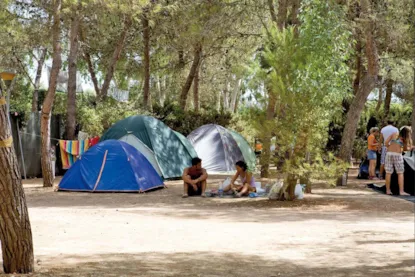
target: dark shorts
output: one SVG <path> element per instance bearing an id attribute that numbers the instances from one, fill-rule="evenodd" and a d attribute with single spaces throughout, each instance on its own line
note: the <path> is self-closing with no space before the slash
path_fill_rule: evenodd
<path id="1" fill-rule="evenodd" d="M 202 193 L 202 183 L 200 182 L 195 186 L 197 186 L 197 190 L 194 190 L 193 186 L 189 184 L 188 185 L 188 196 L 200 196 Z"/>

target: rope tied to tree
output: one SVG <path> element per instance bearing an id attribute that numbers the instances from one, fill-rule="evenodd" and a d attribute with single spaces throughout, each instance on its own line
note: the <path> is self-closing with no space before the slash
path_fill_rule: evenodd
<path id="1" fill-rule="evenodd" d="M 0 97 L 0 105 L 5 105 L 7 103 L 5 97 Z"/>
<path id="2" fill-rule="evenodd" d="M 13 140 L 12 136 L 9 136 L 8 138 L 4 140 L 0 140 L 0 148 L 8 148 L 12 146 Z"/>

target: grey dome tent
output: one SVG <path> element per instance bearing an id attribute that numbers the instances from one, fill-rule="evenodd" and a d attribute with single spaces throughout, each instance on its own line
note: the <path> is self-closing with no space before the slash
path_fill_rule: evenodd
<path id="1" fill-rule="evenodd" d="M 200 127 L 189 134 L 188 139 L 192 144 L 198 155 L 202 160 L 203 167 L 210 173 L 227 173 L 235 171 L 235 163 L 240 160 L 245 161 L 247 164 L 249 169 L 253 171 L 255 168 L 256 158 L 253 150 L 245 138 L 238 133 L 215 124 L 208 124 Z"/>

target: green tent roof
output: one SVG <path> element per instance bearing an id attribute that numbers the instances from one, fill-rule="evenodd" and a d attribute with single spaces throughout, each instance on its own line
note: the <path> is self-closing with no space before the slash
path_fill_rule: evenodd
<path id="1" fill-rule="evenodd" d="M 127 135 L 133 135 L 146 145 L 153 152 L 162 174 L 163 178 L 176 178 L 181 176 L 185 168 L 191 165 L 191 159 L 196 156 L 196 152 L 187 140 L 160 121 L 153 117 L 147 116 L 135 115 L 127 118 L 116 123 L 102 136 L 101 141 L 112 139 L 120 139 Z"/>
<path id="2" fill-rule="evenodd" d="M 243 136 L 236 132 L 232 130 L 228 129 L 228 130 L 237 143 L 242 153 L 246 163 L 247 164 L 249 169 L 254 172 L 256 167 L 256 157 L 254 152 L 251 147 L 247 141 Z"/>

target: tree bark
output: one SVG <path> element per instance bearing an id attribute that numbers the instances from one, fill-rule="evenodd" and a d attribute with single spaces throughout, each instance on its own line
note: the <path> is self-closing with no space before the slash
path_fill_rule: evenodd
<path id="1" fill-rule="evenodd" d="M 412 119 L 412 140 L 414 144 L 415 142 L 415 61 L 414 59 L 414 64 L 413 71 L 414 75 L 413 76 L 413 83 L 414 89 L 413 102 Z"/>
<path id="2" fill-rule="evenodd" d="M 50 151 L 50 118 L 56 91 L 58 75 L 62 64 L 61 55 L 60 29 L 60 18 L 61 0 L 54 0 L 54 14 L 52 31 L 53 43 L 53 59 L 48 91 L 43 103 L 41 121 L 41 138 L 42 146 L 41 148 L 42 156 L 41 160 L 42 166 L 43 183 L 44 187 L 49 187 L 53 186 L 54 177 L 53 175 Z"/>
<path id="3" fill-rule="evenodd" d="M 383 100 L 383 79 L 382 81 L 381 76 L 378 76 L 379 84 L 378 88 L 379 92 L 378 100 L 376 108 L 376 111 L 379 111 L 381 107 Z"/>
<path id="4" fill-rule="evenodd" d="M 143 105 L 146 110 L 151 111 L 152 109 L 151 101 L 150 86 L 150 31 L 149 20 L 148 15 L 149 17 L 149 12 L 148 8 L 144 8 L 142 18 L 143 37 L 144 49 L 144 91 L 143 93 L 144 97 L 144 101 Z"/>
<path id="5" fill-rule="evenodd" d="M 199 82 L 200 66 L 198 66 L 196 70 L 195 76 L 193 84 L 193 92 L 194 108 L 195 112 L 199 112 L 200 108 L 199 93 Z"/>
<path id="6" fill-rule="evenodd" d="M 232 91 L 230 107 L 230 111 L 234 113 L 236 109 L 235 110 L 236 104 L 236 103 L 239 97 L 240 89 L 242 81 L 240 78 L 239 80 L 235 80 L 234 87 Z"/>
<path id="7" fill-rule="evenodd" d="M 86 62 L 88 66 L 88 70 L 90 74 L 94 87 L 96 94 L 97 97 L 100 97 L 101 93 L 101 91 L 98 82 L 95 72 L 94 65 L 93 65 L 91 57 L 88 51 L 85 51 L 84 55 L 84 59 Z"/>
<path id="8" fill-rule="evenodd" d="M 286 27 L 287 13 L 288 0 L 279 0 L 278 3 L 279 3 L 278 8 L 278 15 L 276 23 L 277 23 L 277 26 L 280 31 L 284 29 Z"/>
<path id="9" fill-rule="evenodd" d="M 47 48 L 46 47 L 42 49 L 39 60 L 38 61 L 38 65 L 36 73 L 34 90 L 32 100 L 32 112 L 38 112 L 38 98 L 40 83 L 43 67 L 46 57 L 47 52 Z"/>
<path id="10" fill-rule="evenodd" d="M 163 78 L 165 83 L 165 76 L 161 77 L 161 79 L 158 75 L 157 80 L 157 88 L 159 103 L 161 107 L 164 107 L 165 99 L 165 92 L 166 88 L 165 87 L 162 83 L 164 81 L 162 80 Z"/>
<path id="11" fill-rule="evenodd" d="M 68 140 L 75 140 L 76 118 L 76 95 L 77 81 L 76 77 L 77 73 L 77 61 L 79 45 L 78 36 L 79 32 L 80 20 L 79 11 L 80 7 L 80 3 L 78 0 L 78 6 L 73 12 L 71 25 L 70 36 L 70 51 L 68 59 L 69 70 L 68 75 L 68 88 L 67 111 L 67 119 L 66 132 Z"/>
<path id="12" fill-rule="evenodd" d="M 7 107 L 3 100 L 0 105 L 0 196 L 2 200 L 0 203 L 0 239 L 2 248 L 3 268 L 5 273 L 20 273 L 24 274 L 33 272 L 34 268 L 34 260 L 32 236 L 30 221 L 24 192 L 21 180 L 21 175 L 18 162 L 12 140 L 12 133 L 8 122 Z M 0 100 L 4 99 L 2 94 L 0 94 Z"/>
<path id="13" fill-rule="evenodd" d="M 216 108 L 217 112 L 220 112 L 221 108 L 221 91 L 219 90 L 217 91 L 216 104 Z"/>
<path id="14" fill-rule="evenodd" d="M 199 43 L 197 43 L 194 48 L 194 57 L 191 68 L 185 83 L 182 88 L 182 90 L 180 98 L 180 105 L 183 110 L 185 110 L 187 102 L 188 94 L 189 91 L 194 78 L 196 74 L 197 69 L 199 66 L 201 60 L 202 52 L 202 45 Z"/>
<path id="15" fill-rule="evenodd" d="M 353 89 L 354 95 L 356 95 L 358 91 L 360 83 L 361 74 L 362 64 L 362 47 L 361 40 L 362 39 L 358 38 L 356 44 L 356 50 L 355 48 L 356 54 L 356 72 L 355 77 L 353 83 Z"/>
<path id="16" fill-rule="evenodd" d="M 264 137 L 263 144 L 263 150 L 262 150 L 260 162 L 261 166 L 261 177 L 264 178 L 268 178 L 269 176 L 269 169 L 271 157 L 271 153 L 270 148 L 271 144 L 271 140 L 272 136 L 268 130 L 267 133 Z M 266 117 L 268 121 L 274 120 L 275 116 L 275 111 L 277 100 L 276 102 L 276 97 L 275 93 L 270 89 L 272 88 L 268 88 L 268 95 L 269 97 L 267 109 L 267 113 Z"/>
<path id="17" fill-rule="evenodd" d="M 124 27 L 115 48 L 111 59 L 107 69 L 107 73 L 101 90 L 101 94 L 100 96 L 105 99 L 108 95 L 108 92 L 111 80 L 112 80 L 115 69 L 115 67 L 119 59 L 126 40 L 127 35 L 130 28 L 132 24 L 132 19 L 128 16 L 126 16 L 124 22 Z"/>
<path id="18" fill-rule="evenodd" d="M 184 51 L 183 50 L 179 50 L 178 53 L 178 57 L 179 61 L 178 65 L 179 69 L 183 69 L 185 65 L 184 55 Z"/>
<path id="19" fill-rule="evenodd" d="M 392 79 L 388 78 L 386 81 L 386 94 L 384 104 L 384 122 L 385 124 L 389 115 L 390 109 L 391 100 L 393 89 L 393 85 L 394 81 Z"/>
<path id="20" fill-rule="evenodd" d="M 263 151 L 261 154 L 260 165 L 261 163 L 261 178 L 269 178 L 269 165 L 271 157 L 270 149 L 271 143 L 271 138 L 272 138 L 271 134 L 267 134 L 264 136 L 263 147 Z M 279 0 L 278 11 L 278 17 L 272 16 L 275 15 L 274 7 L 272 1 L 268 1 L 269 8 L 271 13 L 271 16 L 274 22 L 277 26 L 281 32 L 285 27 L 286 22 L 287 18 L 287 10 L 288 0 Z M 269 97 L 267 109 L 267 117 L 266 117 L 268 121 L 274 120 L 275 116 L 275 110 L 277 102 L 276 96 L 277 97 L 276 93 L 272 90 L 267 83 L 268 97 Z"/>
<path id="21" fill-rule="evenodd" d="M 365 52 L 367 59 L 367 71 L 361 81 L 360 87 L 351 104 L 349 112 L 347 114 L 347 118 L 342 138 L 340 153 L 340 158 L 346 162 L 350 162 L 354 141 L 359 120 L 367 98 L 370 93 L 376 86 L 379 72 L 378 55 L 376 42 L 372 33 L 374 29 L 373 19 L 370 14 L 370 3 L 366 0 L 361 0 L 362 14 L 366 22 L 364 27 L 365 27 L 364 33 L 366 41 Z"/>
<path id="22" fill-rule="evenodd" d="M 294 26 L 295 34 L 298 37 L 299 32 L 298 34 L 300 23 L 300 22 L 298 18 L 299 11 L 301 4 L 301 0 L 291 0 L 292 8 L 291 16 L 290 17 L 291 25 Z"/>
<path id="23" fill-rule="evenodd" d="M 274 5 L 273 0 L 268 0 L 268 7 L 270 11 L 272 21 L 275 22 L 277 22 L 277 18 Z"/>

